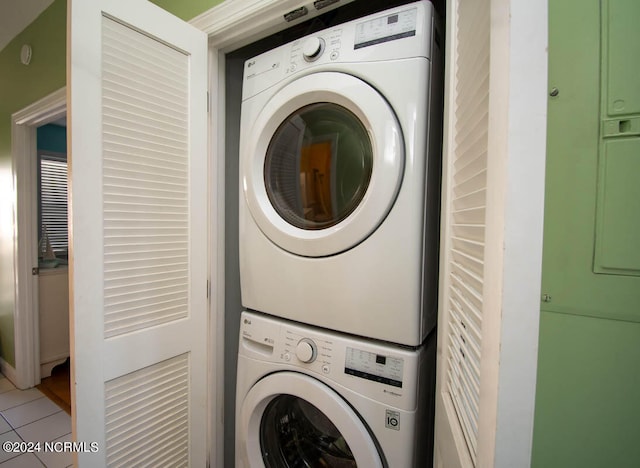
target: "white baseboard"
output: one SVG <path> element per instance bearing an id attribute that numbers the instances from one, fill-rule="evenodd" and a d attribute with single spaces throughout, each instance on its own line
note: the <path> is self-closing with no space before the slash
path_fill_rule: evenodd
<path id="1" fill-rule="evenodd" d="M 10 381 L 17 387 L 16 371 L 14 367 L 9 364 L 0 356 L 0 370 L 5 377 Z"/>

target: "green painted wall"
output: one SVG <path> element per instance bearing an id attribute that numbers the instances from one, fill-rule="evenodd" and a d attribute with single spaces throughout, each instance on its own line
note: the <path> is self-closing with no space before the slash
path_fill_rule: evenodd
<path id="1" fill-rule="evenodd" d="M 640 279 L 634 271 L 640 250 L 640 198 L 637 186 L 640 155 L 631 126 L 615 124 L 615 133 L 609 127 L 613 118 L 625 120 L 633 118 L 633 106 L 612 107 L 614 101 L 636 102 L 640 78 L 640 10 L 638 0 L 549 0 L 549 89 L 557 88 L 559 93 L 548 101 L 548 138 L 542 292 L 550 296 L 550 302 L 542 302 L 536 405 L 532 463 L 535 468 L 640 467 L 640 397 Z M 610 150 L 608 142 L 622 143 L 623 151 Z M 619 65 L 613 65 L 612 54 Z"/>
<path id="2" fill-rule="evenodd" d="M 14 311 L 13 224 L 14 196 L 12 192 L 11 157 L 11 115 L 65 85 L 66 77 L 66 0 L 55 0 L 36 20 L 5 47 L 0 53 L 0 356 L 15 367 L 13 315 Z M 32 60 L 29 66 L 20 64 L 20 49 L 23 44 L 30 44 L 32 48 Z"/>
<path id="3" fill-rule="evenodd" d="M 223 0 L 150 0 L 151 2 L 156 4 L 180 18 L 187 21 L 210 9 L 218 4 L 223 2 Z"/>
<path id="4" fill-rule="evenodd" d="M 640 466 L 640 405 L 639 401 L 640 377 L 640 324 L 542 311 L 541 317 L 539 365 L 532 468 L 635 468 Z"/>
<path id="5" fill-rule="evenodd" d="M 14 336 L 14 278 L 13 255 L 14 246 L 13 229 L 15 203 L 12 186 L 11 153 L 11 115 L 32 103 L 66 85 L 66 0 L 54 0 L 53 4 L 0 52 L 0 356 L 11 365 L 15 367 Z M 153 0 L 161 7 L 181 18 L 187 20 L 219 4 L 223 0 Z M 30 44 L 34 52 L 30 66 L 25 66 L 20 63 L 20 49 L 23 44 Z"/>

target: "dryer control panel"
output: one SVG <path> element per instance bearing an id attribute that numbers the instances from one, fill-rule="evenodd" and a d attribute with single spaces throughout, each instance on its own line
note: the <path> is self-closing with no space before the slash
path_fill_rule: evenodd
<path id="1" fill-rule="evenodd" d="M 434 33 L 433 8 L 432 3 L 420 2 L 401 6 L 329 28 L 299 39 L 247 60 L 244 65 L 243 88 L 243 100 L 251 97 L 280 82 L 302 74 L 311 73 L 318 65 L 340 68 L 342 64 L 385 61 L 419 57 L 429 59 L 431 55 L 431 46 Z"/>
<path id="2" fill-rule="evenodd" d="M 421 366 L 425 355 L 424 347 L 416 350 L 399 347 L 308 326 L 253 312 L 242 312 L 239 357 L 247 357 L 257 361 L 263 361 L 275 369 L 297 370 L 317 377 L 324 380 L 329 380 L 396 407 L 409 409 L 414 408 L 417 401 L 417 383 Z"/>

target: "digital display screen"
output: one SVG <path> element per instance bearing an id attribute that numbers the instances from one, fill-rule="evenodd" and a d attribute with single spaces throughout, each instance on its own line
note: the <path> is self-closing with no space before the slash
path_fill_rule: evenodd
<path id="1" fill-rule="evenodd" d="M 345 373 L 351 375 L 368 380 L 378 382 L 400 388 L 402 387 L 403 371 L 403 359 L 396 357 L 383 355 L 348 347 L 346 351 L 345 364 Z"/>
<path id="2" fill-rule="evenodd" d="M 416 35 L 417 19 L 417 9 L 413 8 L 385 16 L 379 17 L 357 24 L 354 45 L 354 49 L 357 49 Z"/>

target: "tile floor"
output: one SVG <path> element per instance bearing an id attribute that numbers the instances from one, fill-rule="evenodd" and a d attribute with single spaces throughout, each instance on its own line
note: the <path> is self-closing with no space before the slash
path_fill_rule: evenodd
<path id="1" fill-rule="evenodd" d="M 71 452 L 57 453 L 53 451 L 45 451 L 44 442 L 66 442 L 71 441 L 71 421 L 70 416 L 35 388 L 22 391 L 15 388 L 11 382 L 0 374 L 0 468 L 64 468 L 72 466 L 73 461 Z M 2 448 L 2 444 L 7 441 L 18 442 L 41 442 L 41 451 L 34 453 L 8 453 Z M 52 447 L 61 447 L 60 443 Z"/>

